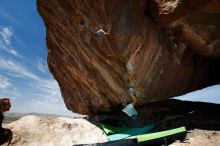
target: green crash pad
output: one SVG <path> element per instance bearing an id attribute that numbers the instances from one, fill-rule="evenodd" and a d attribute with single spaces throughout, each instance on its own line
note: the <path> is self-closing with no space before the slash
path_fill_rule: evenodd
<path id="1" fill-rule="evenodd" d="M 113 126 L 106 124 L 102 124 L 101 126 L 103 130 L 104 130 L 107 135 L 118 133 L 120 133 L 128 130 L 131 128 L 125 127 L 119 127 Z"/>
<path id="2" fill-rule="evenodd" d="M 108 140 L 111 141 L 119 140 L 132 136 L 146 133 L 150 132 L 154 127 L 154 124 L 151 124 L 144 127 L 138 128 L 132 128 L 128 130 L 121 133 L 115 134 L 108 136 Z"/>
<path id="3" fill-rule="evenodd" d="M 134 136 L 126 138 L 129 139 L 137 139 L 138 142 L 143 142 L 145 141 L 157 139 L 170 136 L 181 133 L 186 132 L 186 128 L 184 127 L 185 126 L 181 127 L 174 129 L 164 131 L 152 133 L 139 135 Z"/>

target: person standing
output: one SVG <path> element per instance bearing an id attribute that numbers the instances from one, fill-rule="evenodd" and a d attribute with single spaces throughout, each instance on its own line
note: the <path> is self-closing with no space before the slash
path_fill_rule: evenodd
<path id="1" fill-rule="evenodd" d="M 11 100 L 7 98 L 3 98 L 1 99 L 0 100 L 0 145 L 1 145 L 8 142 L 8 146 L 10 144 L 13 137 L 13 134 L 11 130 L 10 129 L 6 129 L 2 127 L 2 125 L 4 117 L 3 113 L 10 110 L 11 106 L 10 101 Z"/>

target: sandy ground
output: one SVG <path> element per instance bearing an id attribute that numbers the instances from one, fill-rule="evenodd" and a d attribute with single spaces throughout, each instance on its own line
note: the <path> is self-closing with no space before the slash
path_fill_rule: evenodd
<path id="1" fill-rule="evenodd" d="M 220 131 L 213 131 L 203 130 L 196 129 L 188 131 L 189 133 L 187 135 L 186 140 L 182 143 L 178 141 L 170 145 L 171 146 L 220 146 Z"/>

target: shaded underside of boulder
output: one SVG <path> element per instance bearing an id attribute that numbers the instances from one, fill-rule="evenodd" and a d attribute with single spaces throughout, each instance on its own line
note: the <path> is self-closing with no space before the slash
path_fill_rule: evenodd
<path id="1" fill-rule="evenodd" d="M 132 102 L 131 94 L 137 99 L 137 105 L 143 105 L 151 102 L 164 100 L 169 98 L 201 87 L 207 84 L 209 80 L 209 61 L 200 56 L 215 58 L 219 57 L 219 21 L 217 12 L 207 13 L 209 1 L 204 1 L 198 2 L 194 9 L 201 9 L 201 11 L 195 14 L 191 11 L 187 12 L 180 11 L 190 5 L 178 0 L 176 7 L 170 10 L 171 12 L 167 14 L 160 14 L 158 6 L 162 1 L 158 0 L 154 1 L 144 0 L 93 0 L 89 1 L 85 0 L 37 0 L 38 10 L 44 21 L 46 28 L 46 38 L 48 53 L 48 62 L 49 68 L 55 78 L 58 82 L 61 90 L 62 96 L 67 107 L 71 111 L 83 114 L 99 114 L 104 112 L 108 112 L 115 108 L 122 102 Z M 175 14 L 169 21 L 165 22 L 167 15 Z M 210 27 L 206 27 L 206 19 L 210 23 Z"/>

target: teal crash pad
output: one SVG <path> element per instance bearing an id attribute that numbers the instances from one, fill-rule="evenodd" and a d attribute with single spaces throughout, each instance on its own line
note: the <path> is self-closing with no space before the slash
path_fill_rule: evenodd
<path id="1" fill-rule="evenodd" d="M 147 134 L 138 135 L 126 138 L 129 139 L 137 139 L 138 142 L 143 142 L 145 141 L 157 139 L 170 136 L 185 132 L 186 132 L 186 128 L 184 127 L 185 126 L 181 127 L 169 130 L 158 132 L 151 133 Z"/>
<path id="2" fill-rule="evenodd" d="M 125 127 L 119 127 L 113 126 L 106 124 L 102 124 L 101 126 L 104 131 L 107 135 L 118 133 L 120 133 L 128 130 L 131 128 Z"/>
<path id="3" fill-rule="evenodd" d="M 108 136 L 108 140 L 111 141 L 119 140 L 132 136 L 146 133 L 150 132 L 154 127 L 154 124 L 151 124 L 144 127 L 140 128 L 132 128 L 128 130 L 121 133 L 115 134 Z"/>

